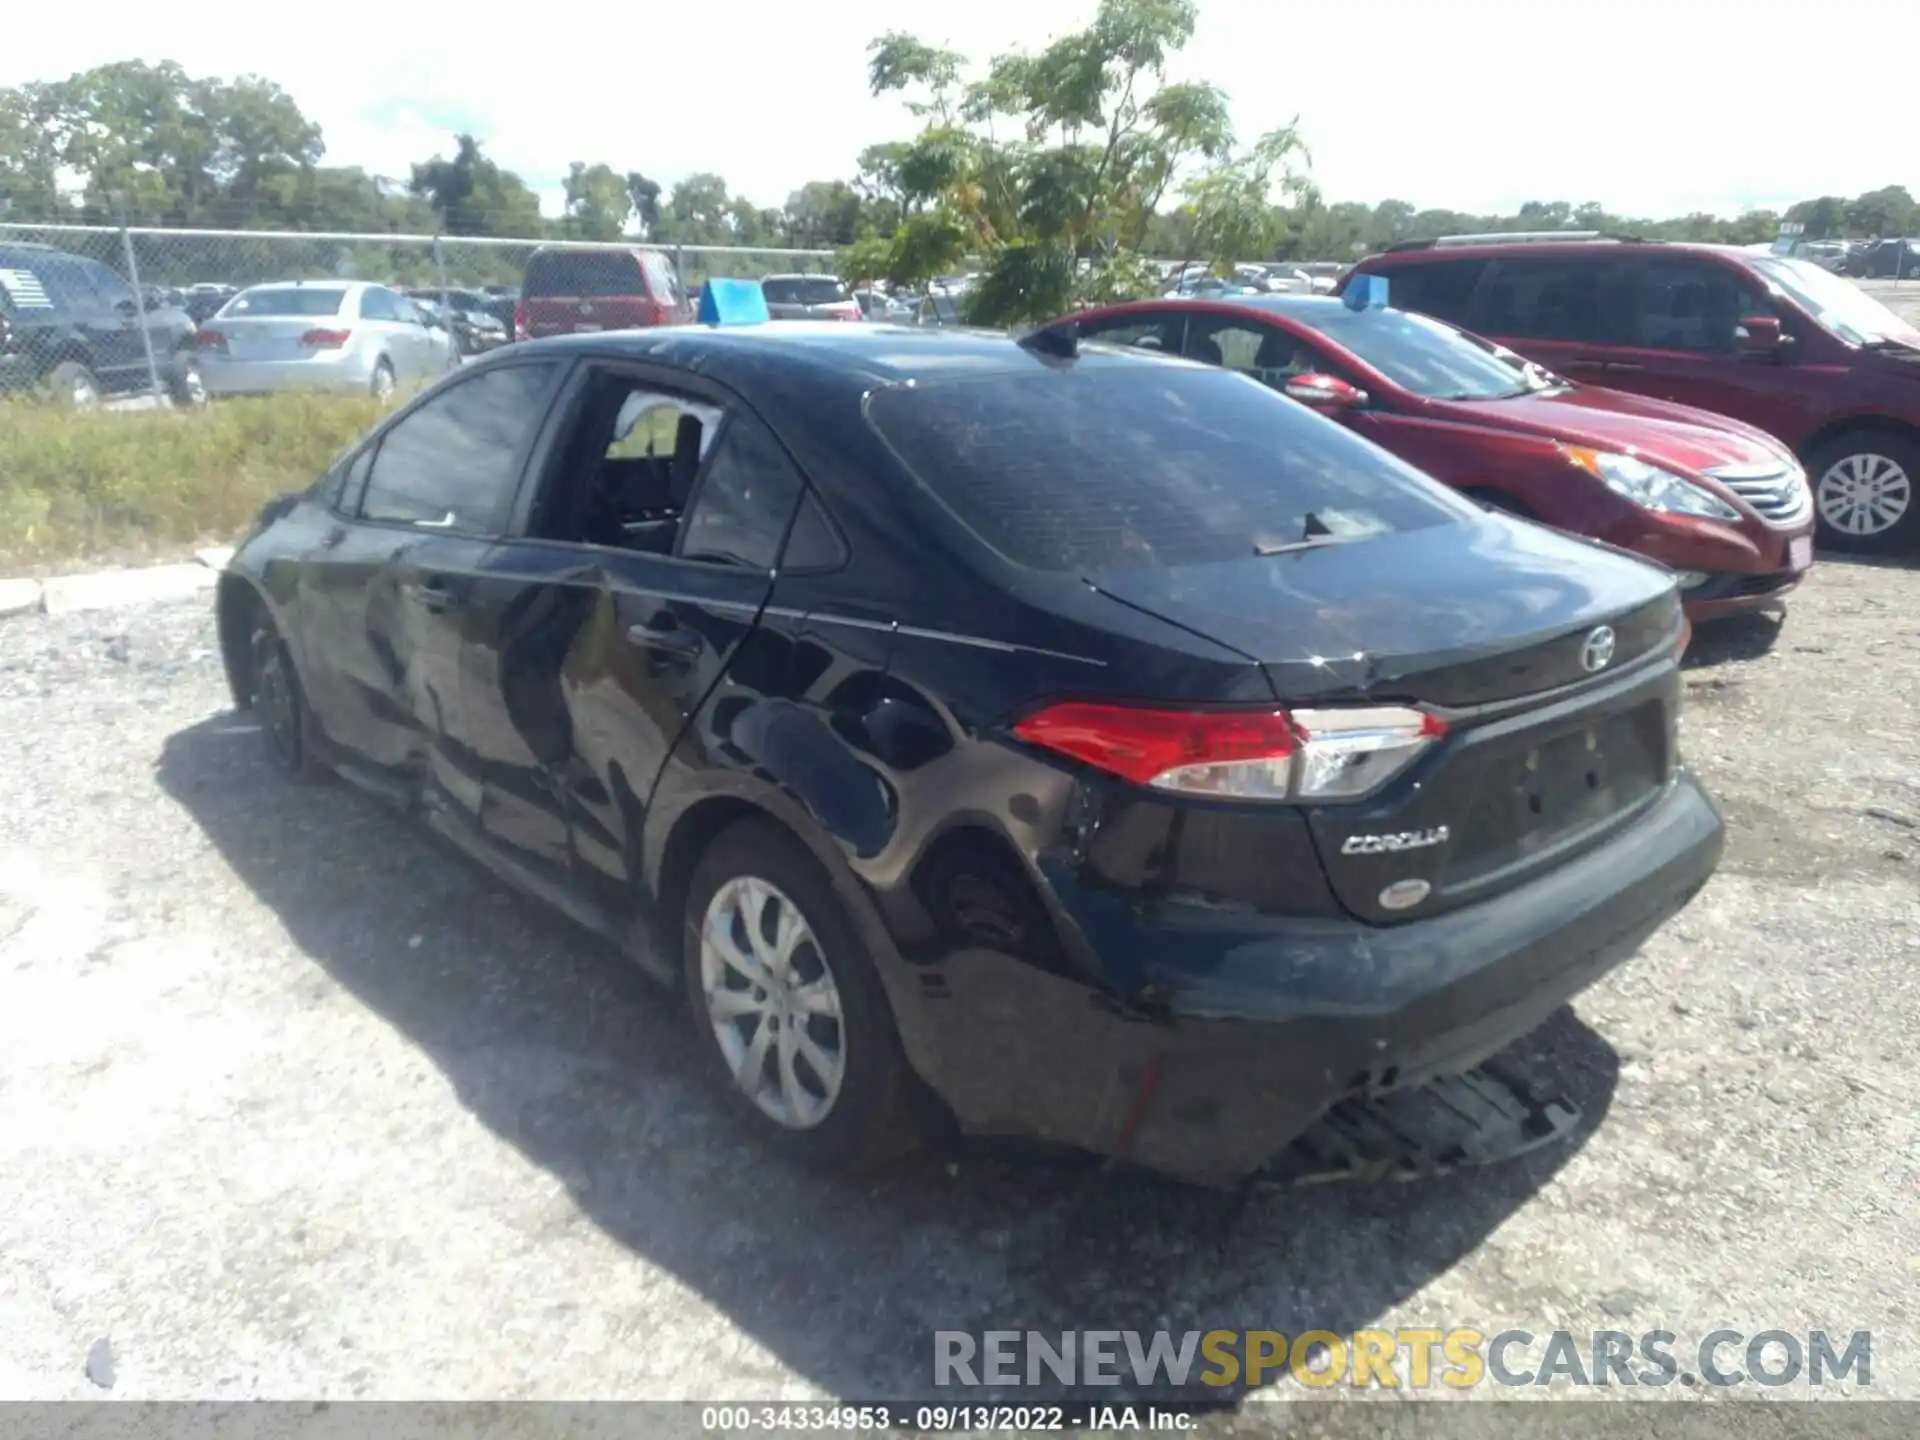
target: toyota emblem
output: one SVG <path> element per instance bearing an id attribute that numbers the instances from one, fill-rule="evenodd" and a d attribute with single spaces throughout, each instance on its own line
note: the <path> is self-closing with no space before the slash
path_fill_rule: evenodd
<path id="1" fill-rule="evenodd" d="M 1615 633 L 1611 627 L 1603 625 L 1595 628 L 1589 633 L 1583 644 L 1580 655 L 1582 666 L 1589 673 L 1597 672 L 1605 668 L 1613 658 L 1616 642 Z"/>

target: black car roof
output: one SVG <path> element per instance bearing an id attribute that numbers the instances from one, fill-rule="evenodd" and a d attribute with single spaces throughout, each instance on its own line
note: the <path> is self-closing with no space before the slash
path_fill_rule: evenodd
<path id="1" fill-rule="evenodd" d="M 1101 367 L 1178 363 L 1140 353 L 1091 348 L 1072 361 L 1034 352 L 1004 333 L 955 327 L 925 328 L 883 324 L 833 325 L 802 321 L 773 321 L 756 324 L 717 326 L 694 325 L 549 337 L 525 342 L 499 352 L 498 363 L 508 363 L 514 353 L 571 354 L 609 358 L 650 359 L 698 371 L 735 386 L 763 383 L 770 374 L 818 379 L 858 377 L 874 383 L 901 383 L 1039 371 L 1066 365 Z"/>

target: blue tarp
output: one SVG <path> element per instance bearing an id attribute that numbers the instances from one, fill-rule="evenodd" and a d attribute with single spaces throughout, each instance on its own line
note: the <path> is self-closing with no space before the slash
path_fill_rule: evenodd
<path id="1" fill-rule="evenodd" d="M 758 282 L 750 280 L 710 278 L 702 286 L 698 316 L 700 323 L 711 325 L 732 325 L 765 322 L 770 318 L 762 288 Z"/>

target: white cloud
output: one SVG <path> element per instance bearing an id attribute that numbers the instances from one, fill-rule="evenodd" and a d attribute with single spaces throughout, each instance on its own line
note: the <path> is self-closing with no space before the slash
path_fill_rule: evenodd
<path id="1" fill-rule="evenodd" d="M 1909 0 L 1852 0 L 1842 26 L 1805 7 L 1759 0 L 1617 0 L 1604 7 L 1466 0 L 1380 0 L 1359 10 L 1236 0 L 1201 0 L 1200 30 L 1179 68 L 1223 85 L 1246 136 L 1298 115 L 1328 196 L 1486 210 L 1534 199 L 1597 200 L 1629 214 L 1723 211 L 1903 182 L 1920 190 L 1907 92 L 1872 58 L 1897 38 L 1920 39 L 1920 10 Z M 865 42 L 892 27 L 980 56 L 1038 43 L 1089 18 L 1095 0 L 980 0 L 910 9 L 894 0 L 710 1 L 688 8 L 581 3 L 555 8 L 546 34 L 538 5 L 504 14 L 499 23 L 409 12 L 369 0 L 333 0 L 322 19 L 275 25 L 239 0 L 202 0 L 189 26 L 143 0 L 96 0 L 84 28 L 43 4 L 12 18 L 0 83 L 53 76 L 116 58 L 175 59 L 195 73 L 259 72 L 281 83 L 325 130 L 330 160 L 397 176 L 471 127 L 494 156 L 552 199 L 570 160 L 604 161 L 667 181 L 711 169 L 762 204 L 777 204 L 805 179 L 850 175 L 862 146 L 911 129 L 899 105 L 866 94 Z"/>

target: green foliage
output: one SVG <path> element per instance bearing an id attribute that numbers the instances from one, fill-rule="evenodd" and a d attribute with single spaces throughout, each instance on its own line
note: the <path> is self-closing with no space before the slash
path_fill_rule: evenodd
<path id="1" fill-rule="evenodd" d="M 447 234 L 525 236 L 541 234 L 542 226 L 537 195 L 515 174 L 504 170 L 482 154 L 479 141 L 470 134 L 456 135 L 456 152 L 451 160 L 437 155 L 425 163 L 414 165 L 409 188 L 413 194 L 427 200 L 442 220 Z"/>
<path id="2" fill-rule="evenodd" d="M 1163 200 L 1187 172 L 1194 210 L 1190 239 L 1215 248 L 1252 243 L 1263 249 L 1279 228 L 1273 218 L 1274 193 L 1299 186 L 1291 166 L 1306 155 L 1293 129 L 1265 137 L 1243 156 L 1234 154 L 1225 95 L 1207 84 L 1166 82 L 1166 63 L 1193 36 L 1193 0 L 1103 0 L 1088 28 L 1060 37 L 1036 55 L 995 56 L 978 79 L 963 84 L 964 60 L 895 31 L 870 46 L 869 79 L 875 94 L 900 93 L 924 123 L 919 135 L 906 144 L 872 148 L 862 155 L 862 191 L 901 207 L 884 273 L 902 283 L 923 282 L 954 267 L 964 252 L 979 256 L 984 276 L 966 304 L 975 323 L 1004 324 L 1043 318 L 1092 298 L 1137 293 L 1151 284 L 1140 267 L 1113 258 L 1139 249 Z M 1222 248 L 1218 259 L 1244 258 L 1245 252 Z M 863 268 L 883 268 L 863 252 Z"/>
<path id="3" fill-rule="evenodd" d="M 181 550 L 205 540 L 232 540 L 268 497 L 310 484 L 340 452 L 386 412 L 369 397 L 290 394 L 271 398 L 223 401 L 200 412 L 75 412 L 24 400 L 0 401 L 0 430 L 7 438 L 0 464 L 0 563 L 29 568 L 101 558 L 132 558 Z"/>

